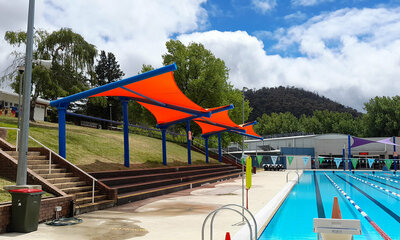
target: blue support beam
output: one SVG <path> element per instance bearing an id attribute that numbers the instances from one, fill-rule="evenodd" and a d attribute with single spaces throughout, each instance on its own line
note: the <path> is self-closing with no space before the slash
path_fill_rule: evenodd
<path id="1" fill-rule="evenodd" d="M 51 106 L 56 107 L 62 104 L 68 104 L 75 101 L 95 95 L 100 93 L 127 85 L 132 83 L 137 82 L 153 77 L 169 72 L 177 70 L 176 63 L 169 65 L 144 73 L 128 78 L 118 81 L 105 85 L 95 88 L 84 91 L 64 98 L 52 101 L 50 103 Z"/>
<path id="2" fill-rule="evenodd" d="M 122 102 L 123 108 L 123 123 L 124 141 L 124 166 L 129 168 L 130 164 L 129 143 L 129 131 L 128 112 L 128 105 L 129 99 L 125 98 L 120 98 Z"/>
<path id="3" fill-rule="evenodd" d="M 351 137 L 352 136 L 348 135 L 348 152 L 349 166 L 349 170 L 350 172 L 352 168 L 351 163 L 352 165 L 351 160 Z"/>
<path id="4" fill-rule="evenodd" d="M 394 170 L 396 173 L 397 169 L 397 157 L 393 157 L 394 159 Z M 396 145 L 393 145 L 393 151 L 396 152 Z M 396 143 L 395 136 L 393 136 L 393 143 L 395 144 Z"/>
<path id="5" fill-rule="evenodd" d="M 219 158 L 219 162 L 222 162 L 222 152 L 221 139 L 221 135 L 222 134 L 218 133 L 218 146 Z"/>
<path id="6" fill-rule="evenodd" d="M 190 121 L 187 121 L 187 143 L 188 159 L 188 163 L 190 166 L 191 162 L 191 141 L 189 136 L 190 128 Z"/>
<path id="7" fill-rule="evenodd" d="M 163 161 L 163 165 L 167 166 L 167 158 L 166 143 L 166 130 L 164 127 L 162 130 L 161 128 L 162 136 L 162 147 Z"/>
<path id="8" fill-rule="evenodd" d="M 66 158 L 66 111 L 68 104 L 62 104 L 57 107 L 58 112 L 59 132 L 59 155 L 63 157 L 64 158 Z"/>
<path id="9" fill-rule="evenodd" d="M 209 156 L 208 147 L 208 143 L 209 137 L 204 137 L 205 141 L 205 151 L 206 159 L 206 163 L 209 163 Z"/>
<path id="10" fill-rule="evenodd" d="M 346 170 L 345 161 L 345 148 L 343 148 L 343 170 L 345 171 Z"/>

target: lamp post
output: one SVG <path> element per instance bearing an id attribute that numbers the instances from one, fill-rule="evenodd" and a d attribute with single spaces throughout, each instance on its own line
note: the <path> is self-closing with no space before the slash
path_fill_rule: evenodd
<path id="1" fill-rule="evenodd" d="M 112 104 L 109 104 L 109 106 L 110 112 L 109 110 L 110 114 L 110 121 L 112 121 Z"/>
<path id="2" fill-rule="evenodd" d="M 19 90 L 19 94 L 18 99 L 19 97 L 18 108 L 18 118 L 17 127 L 19 130 L 20 126 L 21 113 L 22 105 L 21 106 L 22 98 L 22 92 L 23 78 L 23 74 L 25 70 L 25 66 L 23 65 L 21 65 L 17 67 L 18 71 L 20 75 Z M 19 134 L 18 131 L 17 134 Z"/>
<path id="3" fill-rule="evenodd" d="M 242 206 L 244 207 L 244 165 L 242 160 Z M 248 89 L 245 87 L 243 87 L 242 92 L 243 99 L 242 100 L 242 124 L 244 124 L 244 102 L 245 104 L 244 92 Z M 242 134 L 242 159 L 244 158 L 244 137 Z M 242 207 L 242 221 L 244 224 L 244 210 Z"/>

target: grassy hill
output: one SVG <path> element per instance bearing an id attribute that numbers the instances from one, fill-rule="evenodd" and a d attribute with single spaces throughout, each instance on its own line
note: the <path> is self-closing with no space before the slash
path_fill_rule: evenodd
<path id="1" fill-rule="evenodd" d="M 75 164 L 86 171 L 96 171 L 118 169 L 126 169 L 123 165 L 124 160 L 123 155 L 123 132 L 89 128 L 67 124 L 66 129 L 66 150 L 67 160 Z M 162 144 L 161 140 L 144 136 L 134 134 L 130 134 L 130 158 L 131 168 L 139 168 L 162 167 Z M 29 135 L 56 152 L 58 152 L 58 124 L 43 122 L 31 123 Z M 175 143 L 167 142 L 167 156 L 168 166 L 187 165 L 187 149 Z M 0 116 L 0 127 L 17 127 L 17 119 L 9 117 Z M 205 164 L 205 155 L 192 151 L 192 165 Z M 16 138 L 16 131 L 9 130 L 7 139 L 11 144 L 15 144 Z M 29 147 L 40 146 L 30 140 Z M 210 158 L 210 163 L 217 165 L 218 161 Z"/>

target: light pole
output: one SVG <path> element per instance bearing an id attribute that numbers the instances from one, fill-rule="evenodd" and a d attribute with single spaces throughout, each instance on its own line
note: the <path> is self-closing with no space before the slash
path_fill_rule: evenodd
<path id="1" fill-rule="evenodd" d="M 112 104 L 109 104 L 110 114 L 110 121 L 112 121 Z"/>
<path id="2" fill-rule="evenodd" d="M 21 106 L 22 98 L 22 91 L 23 79 L 23 75 L 25 68 L 24 64 L 17 67 L 17 68 L 20 75 L 19 89 L 19 93 L 18 112 L 18 120 L 17 127 L 19 130 L 20 126 L 21 113 L 22 105 Z M 17 136 L 19 133 L 20 132 L 17 132 Z"/>
<path id="3" fill-rule="evenodd" d="M 242 160 L 242 205 L 244 208 L 244 161 Z M 242 123 L 244 126 L 244 102 L 245 104 L 244 92 L 248 89 L 245 87 L 243 87 L 242 92 L 243 99 L 242 100 Z M 244 158 L 244 137 L 242 134 L 242 158 L 243 160 Z M 242 216 L 242 221 L 244 224 L 244 210 L 242 207 L 242 212 L 243 218 Z"/>

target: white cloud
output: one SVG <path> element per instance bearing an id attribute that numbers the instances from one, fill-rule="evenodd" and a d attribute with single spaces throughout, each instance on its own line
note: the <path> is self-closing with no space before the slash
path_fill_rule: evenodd
<path id="1" fill-rule="evenodd" d="M 324 2 L 331 2 L 335 0 L 292 0 L 292 4 L 295 6 L 314 6 L 320 4 Z"/>
<path id="2" fill-rule="evenodd" d="M 101 0 L 76 0 L 62 1 L 47 0 L 43 1 L 36 1 L 35 22 L 35 27 L 45 29 L 49 31 L 57 30 L 62 27 L 70 27 L 74 31 L 80 34 L 89 42 L 97 46 L 98 50 L 110 51 L 115 54 L 126 76 L 135 75 L 141 68 L 141 64 L 151 64 L 157 67 L 161 66 L 162 60 L 160 56 L 166 52 L 165 43 L 171 36 L 200 29 L 203 25 L 207 24 L 207 13 L 201 4 L 207 0 L 172 0 L 168 1 L 158 0 L 138 0 L 134 1 L 128 0 L 111 1 Z M 2 39 L 6 30 L 18 31 L 22 30 L 26 32 L 28 0 L 14 0 L 12 4 L 7 0 L 0 0 L 0 72 L 11 63 L 7 56 L 13 49 Z"/>
<path id="3" fill-rule="evenodd" d="M 271 10 L 276 7 L 277 3 L 276 0 L 252 0 L 252 4 L 254 8 L 258 11 L 259 11 L 264 14 L 265 13 Z"/>
<path id="4" fill-rule="evenodd" d="M 382 9 L 346 9 L 312 18 L 307 23 L 290 28 L 285 32 L 279 45 L 280 49 L 287 49 L 299 46 L 299 50 L 304 54 L 299 57 L 282 57 L 278 55 L 270 55 L 265 52 L 261 41 L 243 31 L 231 32 L 223 32 L 215 31 L 182 35 L 178 38 L 186 43 L 193 41 L 202 43 L 219 57 L 224 60 L 230 69 L 230 80 L 237 87 L 247 86 L 252 88 L 269 87 L 282 85 L 294 86 L 317 92 L 339 102 L 361 110 L 363 102 L 368 101 L 371 97 L 383 95 L 393 96 L 400 92 L 400 85 L 395 84 L 400 74 L 400 9 Z"/>
<path id="5" fill-rule="evenodd" d="M 307 15 L 306 14 L 301 12 L 302 11 L 297 11 L 297 12 L 284 16 L 284 19 L 288 21 L 297 20 L 303 20 L 307 18 Z"/>

